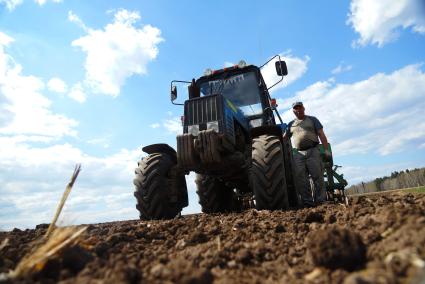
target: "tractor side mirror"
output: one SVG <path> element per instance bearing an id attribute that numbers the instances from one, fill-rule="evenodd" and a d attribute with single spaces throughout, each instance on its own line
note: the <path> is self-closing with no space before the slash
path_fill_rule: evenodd
<path id="1" fill-rule="evenodd" d="M 276 72 L 278 76 L 286 76 L 288 73 L 287 66 L 285 61 L 280 60 L 275 62 Z"/>
<path id="2" fill-rule="evenodd" d="M 173 102 L 177 99 L 177 88 L 178 84 L 188 84 L 192 83 L 187 81 L 173 80 L 170 85 L 170 97 L 172 104 L 177 105 L 185 105 L 182 103 L 177 103 Z M 183 91 L 184 93 L 184 89 L 183 87 Z"/>
<path id="3" fill-rule="evenodd" d="M 177 88 L 176 86 L 172 86 L 171 89 L 170 98 L 171 96 L 171 101 L 174 102 L 177 98 Z"/>

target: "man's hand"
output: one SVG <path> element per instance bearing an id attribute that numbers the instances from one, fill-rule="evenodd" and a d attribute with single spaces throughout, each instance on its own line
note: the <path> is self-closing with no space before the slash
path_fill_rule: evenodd
<path id="1" fill-rule="evenodd" d="M 332 155 L 328 148 L 328 143 L 327 138 L 323 130 L 323 128 L 319 130 L 318 129 L 318 134 L 320 141 L 321 141 L 324 148 L 325 149 L 324 154 L 325 158 L 327 161 L 331 161 L 332 157 Z"/>

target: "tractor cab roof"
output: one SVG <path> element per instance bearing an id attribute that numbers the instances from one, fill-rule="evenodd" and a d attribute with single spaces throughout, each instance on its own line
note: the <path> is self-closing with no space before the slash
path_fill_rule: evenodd
<path id="1" fill-rule="evenodd" d="M 239 74 L 248 72 L 253 71 L 257 72 L 261 75 L 260 70 L 257 66 L 253 65 L 249 65 L 242 67 L 239 66 L 239 65 L 235 65 L 230 67 L 226 67 L 222 69 L 213 70 L 209 69 L 206 70 L 205 75 L 200 77 L 196 80 L 196 84 L 198 85 L 203 82 L 208 81 L 220 79 L 222 79 L 222 78 L 224 74 L 229 75 Z"/>

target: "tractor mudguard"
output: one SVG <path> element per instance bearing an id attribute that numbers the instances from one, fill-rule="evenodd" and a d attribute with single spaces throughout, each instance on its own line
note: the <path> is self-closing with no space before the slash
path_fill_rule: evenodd
<path id="1" fill-rule="evenodd" d="M 167 197 L 168 198 L 166 202 L 172 202 L 180 210 L 188 205 L 188 196 L 186 182 L 183 172 L 177 166 L 177 153 L 172 147 L 164 143 L 157 143 L 159 144 L 154 144 L 143 147 L 142 150 L 149 155 L 159 153 L 162 155 L 157 155 L 145 157 L 146 163 L 139 164 L 139 174 L 140 177 L 144 171 L 140 169 L 142 166 L 150 161 L 161 161 L 150 170 L 155 169 L 161 170 L 163 176 L 159 176 L 160 180 L 164 179 L 164 180 L 168 179 L 169 183 L 159 182 L 162 187 L 163 192 L 168 192 Z M 159 219 L 153 215 L 155 212 L 146 217 L 149 219 Z M 134 183 L 139 182 L 139 187 L 143 186 L 141 177 L 138 178 L 141 180 Z M 163 157 L 168 156 L 171 160 Z M 165 216 L 161 216 L 160 220 Z M 142 212 L 141 219 L 143 214 Z"/>
<path id="2" fill-rule="evenodd" d="M 283 134 L 280 125 L 266 125 L 264 126 L 256 127 L 251 129 L 250 131 L 251 137 L 252 138 L 258 137 L 265 134 L 272 135 L 279 137 L 281 139 Z"/>
<path id="3" fill-rule="evenodd" d="M 159 153 L 164 153 L 168 155 L 172 158 L 175 163 L 177 163 L 177 154 L 175 150 L 170 146 L 167 144 L 163 143 L 159 143 L 157 144 L 153 144 L 146 146 L 142 148 L 142 151 L 148 154 Z"/>

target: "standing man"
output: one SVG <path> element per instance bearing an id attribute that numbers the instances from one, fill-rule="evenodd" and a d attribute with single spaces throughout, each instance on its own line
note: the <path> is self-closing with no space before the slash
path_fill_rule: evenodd
<path id="1" fill-rule="evenodd" d="M 292 106 L 296 118 L 288 124 L 286 131 L 283 136 L 285 138 L 293 137 L 294 148 L 298 150 L 294 155 L 295 169 L 295 184 L 300 194 L 304 206 L 311 207 L 323 203 L 326 199 L 326 193 L 324 188 L 323 167 L 318 147 L 319 143 L 319 138 L 322 143 L 325 150 L 325 155 L 328 160 L 331 156 L 328 146 L 327 138 L 323 131 L 323 127 L 319 120 L 315 117 L 305 115 L 305 109 L 302 102 L 295 102 Z M 309 177 L 310 175 L 314 184 L 314 190 L 313 195 L 311 190 Z"/>

